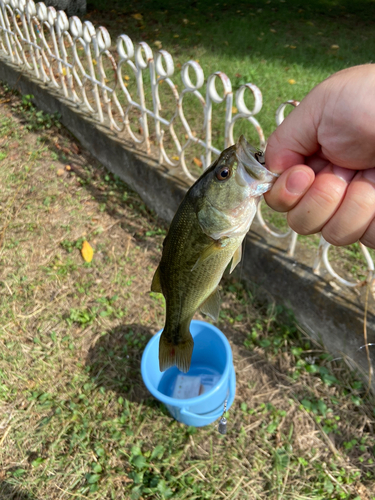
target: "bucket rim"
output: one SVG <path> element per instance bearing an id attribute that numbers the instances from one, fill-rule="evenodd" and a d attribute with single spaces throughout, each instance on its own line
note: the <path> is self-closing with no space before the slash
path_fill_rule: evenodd
<path id="1" fill-rule="evenodd" d="M 189 417 L 194 418 L 201 421 L 202 425 L 208 425 L 208 420 L 211 423 L 219 418 L 223 415 L 224 410 L 224 406 L 225 400 L 227 401 L 226 412 L 230 409 L 234 401 L 236 392 L 236 376 L 234 366 L 232 366 L 232 370 L 230 376 L 226 398 L 217 408 L 208 412 L 202 414 L 196 413 L 190 411 L 186 408 L 181 408 L 180 413 L 185 417 Z"/>
<path id="2" fill-rule="evenodd" d="M 227 356 L 227 362 L 223 372 L 216 386 L 203 394 L 193 398 L 183 399 L 178 399 L 168 396 L 157 390 L 149 378 L 146 367 L 147 357 L 155 342 L 159 340 L 164 329 L 159 330 L 149 341 L 143 353 L 141 363 L 141 372 L 143 380 L 148 390 L 153 396 L 164 404 L 188 410 L 192 406 L 198 404 L 212 396 L 216 392 L 222 390 L 223 385 L 228 382 L 233 365 L 233 359 L 231 347 L 227 338 L 217 327 L 207 322 L 200 320 L 192 320 L 191 325 L 195 324 L 195 325 L 210 329 L 218 335 L 224 344 Z"/>

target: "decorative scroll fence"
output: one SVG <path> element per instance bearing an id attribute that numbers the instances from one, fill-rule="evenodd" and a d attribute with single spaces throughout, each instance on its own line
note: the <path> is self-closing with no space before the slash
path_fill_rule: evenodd
<path id="1" fill-rule="evenodd" d="M 80 18 L 74 16 L 68 19 L 64 11 L 57 11 L 41 2 L 37 4 L 32 0 L 0 0 L 0 56 L 21 67 L 23 71 L 53 88 L 78 108 L 119 134 L 125 134 L 132 142 L 150 153 L 152 145 L 157 149 L 160 163 L 165 163 L 171 168 L 180 167 L 191 181 L 196 179 L 188 167 L 187 158 L 191 149 L 198 146 L 204 152 L 196 162 L 204 169 L 211 163 L 213 154 L 218 155 L 222 151 L 213 145 L 213 106 L 220 103 L 224 109 L 222 150 L 234 143 L 233 132 L 235 124 L 242 120 L 249 122 L 254 128 L 258 137 L 260 148 L 264 148 L 266 144 L 262 128 L 255 117 L 262 108 L 262 94 L 259 88 L 251 83 L 243 85 L 233 94 L 231 81 L 223 72 L 215 72 L 205 81 L 203 70 L 196 61 L 188 61 L 181 68 L 182 87 L 180 91 L 171 79 L 174 74 L 174 64 L 172 56 L 164 49 L 154 53 L 146 42 L 134 44 L 128 35 L 119 35 L 115 50 L 111 46 L 111 38 L 105 27 L 95 28 L 90 21 L 81 22 Z M 317 274 L 322 263 L 332 277 L 348 287 L 356 287 L 373 280 L 374 263 L 366 247 L 360 245 L 367 264 L 367 277 L 365 281 L 348 281 L 340 276 L 333 270 L 328 257 L 329 244 L 322 236 L 313 269 Z M 188 96 L 195 98 L 204 117 L 198 125 L 198 134 L 185 115 L 185 102 Z M 298 235 L 290 229 L 285 234 L 277 233 L 267 225 L 262 216 L 260 204 L 258 212 L 258 219 L 264 230 L 278 238 L 290 238 L 288 254 L 293 257 Z M 298 106 L 298 101 L 288 101 L 280 106 L 276 113 L 277 126 L 283 121 L 286 105 Z M 168 88 L 169 98 L 166 106 L 162 106 L 160 96 L 166 93 Z M 249 109 L 247 96 L 250 92 L 253 97 L 253 108 Z M 201 94 L 206 83 L 205 97 Z M 217 89 L 221 82 L 222 91 Z"/>

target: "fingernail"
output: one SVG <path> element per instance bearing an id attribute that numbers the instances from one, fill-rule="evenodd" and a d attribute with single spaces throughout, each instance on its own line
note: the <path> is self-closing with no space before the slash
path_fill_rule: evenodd
<path id="1" fill-rule="evenodd" d="M 285 184 L 286 188 L 291 194 L 296 195 L 300 195 L 304 193 L 309 186 L 311 181 L 310 177 L 305 171 L 301 170 L 297 170 L 290 173 L 287 179 Z"/>
<path id="2" fill-rule="evenodd" d="M 333 165 L 332 170 L 336 177 L 338 177 L 347 183 L 349 183 L 353 178 L 357 172 L 353 170 L 337 166 L 338 165 Z"/>
<path id="3" fill-rule="evenodd" d="M 373 183 L 375 183 L 375 169 L 373 168 L 362 171 L 364 172 L 363 173 L 363 177 L 372 182 Z"/>

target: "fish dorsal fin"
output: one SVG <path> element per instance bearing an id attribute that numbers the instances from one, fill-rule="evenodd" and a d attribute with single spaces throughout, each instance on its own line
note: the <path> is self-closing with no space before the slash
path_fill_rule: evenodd
<path id="1" fill-rule="evenodd" d="M 192 271 L 193 271 L 201 264 L 207 259 L 213 255 L 217 252 L 224 246 L 225 246 L 226 241 L 225 243 L 226 238 L 219 240 L 213 240 L 202 252 L 200 256 L 191 270 Z"/>
<path id="2" fill-rule="evenodd" d="M 151 291 L 157 293 L 162 293 L 162 291 L 160 279 L 160 269 L 159 266 L 156 270 L 154 275 L 153 278 L 151 286 Z"/>
<path id="3" fill-rule="evenodd" d="M 220 294 L 218 289 L 217 287 L 214 291 L 205 301 L 200 307 L 200 311 L 215 321 L 218 321 L 221 300 L 220 299 Z"/>
<path id="4" fill-rule="evenodd" d="M 241 260 L 242 256 L 242 242 L 233 254 L 232 262 L 230 270 L 230 274 L 234 270 L 237 265 Z"/>

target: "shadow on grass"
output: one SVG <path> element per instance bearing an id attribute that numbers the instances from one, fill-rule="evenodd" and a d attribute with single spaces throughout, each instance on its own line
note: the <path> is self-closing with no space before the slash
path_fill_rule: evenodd
<path id="1" fill-rule="evenodd" d="M 37 500 L 37 498 L 33 495 L 23 491 L 19 488 L 12 485 L 6 482 L 0 482 L 0 500 Z"/>
<path id="2" fill-rule="evenodd" d="M 152 397 L 146 388 L 142 379 L 140 366 L 143 350 L 152 335 L 148 327 L 138 324 L 132 324 L 121 326 L 109 331 L 99 339 L 96 343 L 89 351 L 86 364 L 90 369 L 90 374 L 94 381 L 98 386 L 102 386 L 109 390 L 115 391 L 121 396 L 132 402 L 140 402 Z"/>
<path id="3" fill-rule="evenodd" d="M 124 232 L 124 235 L 129 235 L 135 240 L 137 244 L 143 248 L 150 248 L 150 242 L 146 233 L 149 228 L 128 217 L 127 210 L 130 206 L 131 211 L 136 213 L 140 217 L 146 217 L 148 222 L 155 229 L 154 233 L 163 235 L 166 234 L 166 224 L 151 210 L 147 207 L 139 195 L 129 186 L 119 178 L 107 170 L 86 150 L 82 148 L 79 154 L 66 157 L 57 149 L 54 150 L 62 163 L 69 161 L 71 167 L 71 171 L 68 175 L 68 179 L 73 180 L 73 176 L 79 179 L 80 184 L 85 188 L 98 203 L 101 210 L 105 210 L 109 215 L 115 219 Z M 65 129 L 59 133 L 64 135 L 68 138 L 70 142 L 75 142 L 70 132 Z M 53 148 L 53 143 L 49 137 L 44 140 Z M 90 164 L 90 168 L 86 167 Z"/>

